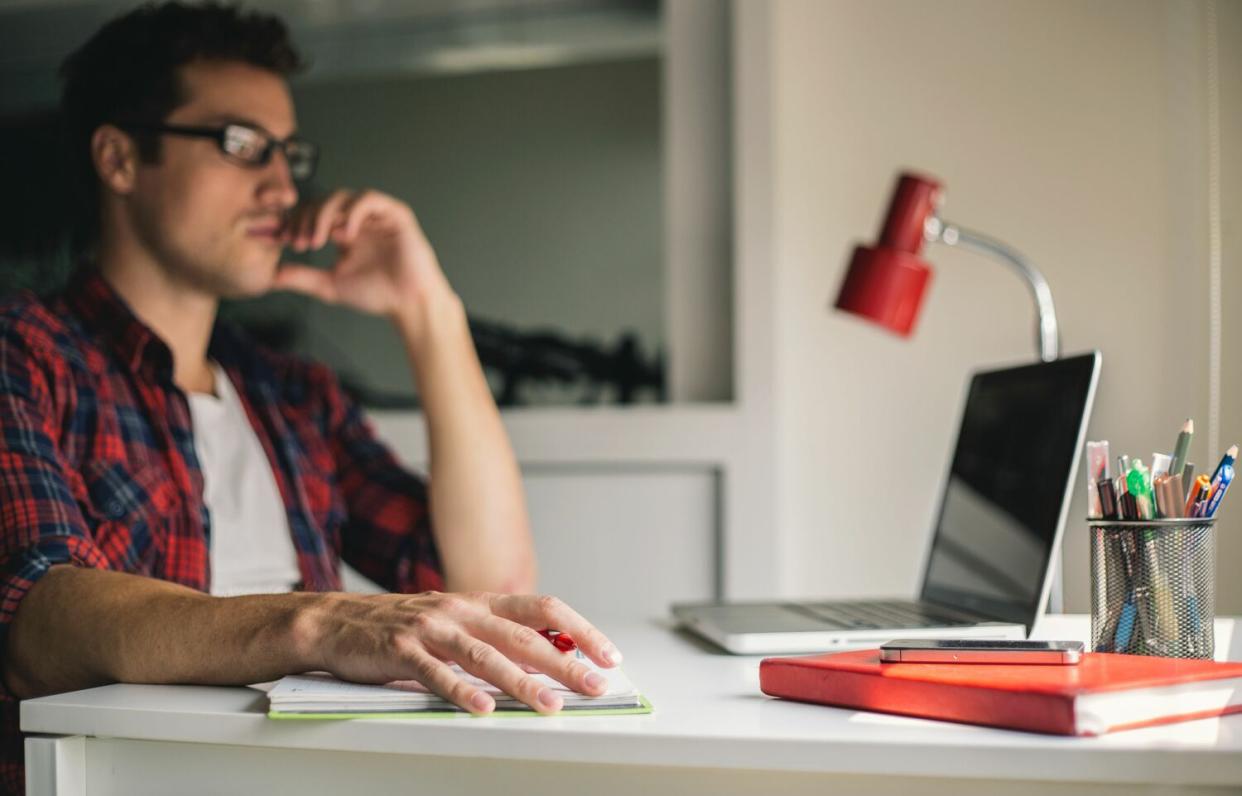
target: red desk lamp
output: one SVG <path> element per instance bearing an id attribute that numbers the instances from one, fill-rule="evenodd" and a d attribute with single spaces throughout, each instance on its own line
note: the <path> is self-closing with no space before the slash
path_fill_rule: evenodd
<path id="1" fill-rule="evenodd" d="M 937 213 L 941 198 L 941 185 L 935 180 L 905 172 L 900 176 L 876 246 L 856 246 L 835 304 L 836 308 L 859 315 L 903 336 L 910 336 L 933 270 L 921 257 L 922 244 L 940 242 L 953 246 L 958 245 L 990 255 L 1011 266 L 1029 282 L 1038 310 L 1037 345 L 1043 362 L 1058 358 L 1059 336 L 1051 291 L 1044 277 L 1019 254 L 1001 242 L 943 221 Z"/>

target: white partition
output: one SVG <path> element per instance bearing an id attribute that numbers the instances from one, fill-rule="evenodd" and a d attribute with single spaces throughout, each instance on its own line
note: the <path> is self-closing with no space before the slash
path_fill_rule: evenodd
<path id="1" fill-rule="evenodd" d="M 534 468 L 523 473 L 540 569 L 539 591 L 559 596 L 593 621 L 668 616 L 668 604 L 675 600 L 711 599 L 716 576 L 716 516 L 718 477 L 709 468 Z"/>

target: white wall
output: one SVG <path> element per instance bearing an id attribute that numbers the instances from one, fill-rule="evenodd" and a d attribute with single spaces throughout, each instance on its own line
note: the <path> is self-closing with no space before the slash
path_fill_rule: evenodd
<path id="1" fill-rule="evenodd" d="M 1169 448 L 1184 416 L 1193 415 L 1201 430 L 1190 456 L 1202 468 L 1220 451 L 1207 451 L 1206 85 L 1204 4 L 1125 0 L 961 0 L 927 3 L 888 0 L 777 0 L 771 8 L 775 345 L 777 500 L 786 538 L 783 590 L 786 594 L 862 595 L 914 591 L 967 372 L 976 366 L 1034 358 L 1034 312 L 1024 284 L 998 264 L 940 246 L 929 253 L 937 270 L 916 336 L 905 342 L 828 309 L 854 242 L 873 240 L 897 170 L 910 166 L 941 177 L 948 188 L 945 217 L 1005 240 L 1030 257 L 1047 275 L 1056 297 L 1065 351 L 1102 348 L 1105 362 L 1090 436 L 1141 457 Z M 1221 3 L 1221 66 L 1226 175 L 1226 311 L 1241 309 L 1237 220 L 1242 198 L 1237 142 L 1242 140 L 1242 58 L 1238 46 L 1242 3 Z M 1085 502 L 1080 494 L 1071 509 L 1065 552 L 1067 610 L 1089 610 Z M 1227 326 L 1221 447 L 1242 436 L 1242 383 L 1236 317 Z M 1242 502 L 1235 502 L 1222 525 L 1221 571 L 1242 554 Z M 1218 609 L 1242 613 L 1242 582 L 1221 578 Z"/>
<path id="2" fill-rule="evenodd" d="M 562 597 L 594 621 L 663 617 L 673 602 L 709 600 L 714 596 L 716 573 L 715 557 L 704 554 L 716 546 L 717 475 L 710 468 L 681 465 L 661 467 L 526 466 L 523 473 L 539 566 L 539 589 Z"/>

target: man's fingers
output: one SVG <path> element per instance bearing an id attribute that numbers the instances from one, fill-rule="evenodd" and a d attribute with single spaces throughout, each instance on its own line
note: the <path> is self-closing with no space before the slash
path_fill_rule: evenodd
<path id="1" fill-rule="evenodd" d="M 354 194 L 347 190 L 339 190 L 331 194 L 314 215 L 310 229 L 308 244 L 312 250 L 317 250 L 326 245 L 330 231 L 339 221 L 342 210 L 351 200 Z"/>
<path id="2" fill-rule="evenodd" d="M 287 211 L 282 220 L 282 224 L 281 235 L 283 243 L 289 247 L 293 247 L 296 241 L 296 233 L 305 207 L 297 206 Z"/>
<path id="3" fill-rule="evenodd" d="M 296 251 L 317 250 L 323 247 L 331 240 L 339 245 L 347 245 L 354 240 L 369 217 L 380 215 L 397 219 L 406 213 L 417 231 L 418 224 L 411 211 L 400 202 L 382 193 L 370 190 L 358 191 L 339 189 L 322 199 L 299 206 L 291 212 L 286 225 L 286 242 Z"/>
<path id="4" fill-rule="evenodd" d="M 318 212 L 319 202 L 308 202 L 305 206 L 297 208 L 291 224 L 291 237 L 290 246 L 297 251 L 303 251 L 307 250 L 308 230 Z"/>
<path id="5" fill-rule="evenodd" d="M 557 598 L 546 595 L 491 595 L 490 602 L 493 614 L 534 629 L 554 629 L 569 634 L 588 657 L 600 666 L 609 667 L 619 665 L 622 659 L 620 652 L 609 639 L 574 610 Z"/>
<path id="6" fill-rule="evenodd" d="M 347 244 L 353 241 L 358 234 L 363 223 L 372 215 L 382 211 L 386 208 L 391 206 L 392 200 L 381 194 L 371 191 L 364 191 L 353 196 L 341 209 L 339 223 L 334 238 L 338 243 Z"/>
<path id="7" fill-rule="evenodd" d="M 606 689 L 606 680 L 581 662 L 573 655 L 564 653 L 557 649 L 544 637 L 532 628 L 492 615 L 473 621 L 471 629 L 528 672 L 532 669 L 545 674 L 576 691 L 591 695 L 601 695 Z"/>
<path id="8" fill-rule="evenodd" d="M 337 302 L 338 294 L 330 272 L 306 265 L 294 263 L 282 263 L 273 282 L 273 289 L 286 290 L 307 294 L 327 302 Z"/>
<path id="9" fill-rule="evenodd" d="M 420 651 L 412 656 L 411 662 L 414 678 L 440 697 L 471 713 L 484 714 L 492 712 L 496 705 L 491 696 L 464 680 L 450 667 L 427 652 Z"/>
<path id="10" fill-rule="evenodd" d="M 353 196 L 351 191 L 340 189 L 323 198 L 306 202 L 293 209 L 287 217 L 285 239 L 288 245 L 296 251 L 315 250 L 321 248 L 326 244 L 330 230 L 342 206 Z"/>
<path id="11" fill-rule="evenodd" d="M 434 651 L 443 658 L 452 659 L 465 671 L 497 687 L 541 713 L 553 713 L 561 709 L 563 701 L 559 695 L 522 670 L 519 666 L 489 644 L 471 635 L 463 630 L 454 634 Z"/>

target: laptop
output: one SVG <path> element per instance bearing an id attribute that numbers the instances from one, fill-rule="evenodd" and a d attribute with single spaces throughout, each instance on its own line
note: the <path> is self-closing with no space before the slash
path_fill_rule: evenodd
<path id="1" fill-rule="evenodd" d="M 1046 605 L 1077 468 L 1098 380 L 1101 356 L 1097 351 L 1050 362 L 976 372 L 972 376 L 917 598 L 739 603 L 685 603 L 672 606 L 674 617 L 684 627 L 731 652 L 742 654 L 807 653 L 875 646 L 899 638 L 1025 639 Z"/>

